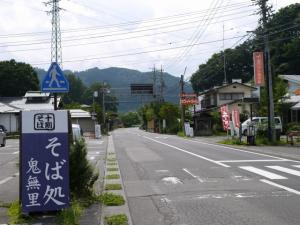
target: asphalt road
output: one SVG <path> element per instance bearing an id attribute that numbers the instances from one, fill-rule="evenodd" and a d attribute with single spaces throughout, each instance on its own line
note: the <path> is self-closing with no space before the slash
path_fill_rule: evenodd
<path id="1" fill-rule="evenodd" d="M 258 153 L 218 145 L 199 140 L 189 140 L 180 138 L 176 136 L 153 134 L 144 132 L 137 129 L 119 129 L 113 133 L 113 138 L 132 218 L 134 225 L 245 225 L 300 225 L 300 162 L 296 160 Z"/>

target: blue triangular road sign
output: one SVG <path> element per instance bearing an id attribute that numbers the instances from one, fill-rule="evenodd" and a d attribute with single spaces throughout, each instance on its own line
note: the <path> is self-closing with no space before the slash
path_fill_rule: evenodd
<path id="1" fill-rule="evenodd" d="M 53 62 L 50 66 L 47 73 L 42 82 L 41 91 L 44 92 L 54 92 L 52 93 L 58 92 L 56 93 L 63 92 L 68 92 L 69 90 L 69 84 L 62 71 L 58 64 L 55 62 Z"/>

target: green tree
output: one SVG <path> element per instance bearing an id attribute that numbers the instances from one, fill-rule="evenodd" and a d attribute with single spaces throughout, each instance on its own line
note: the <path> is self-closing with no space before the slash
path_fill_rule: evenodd
<path id="1" fill-rule="evenodd" d="M 166 132 L 169 133 L 177 133 L 178 131 L 179 126 L 178 119 L 180 115 L 178 106 L 170 103 L 163 103 L 160 108 L 159 114 L 160 118 L 165 119 L 166 121 Z"/>
<path id="2" fill-rule="evenodd" d="M 127 127 L 131 127 L 135 125 L 139 125 L 140 124 L 140 120 L 137 112 L 129 112 L 123 115 L 121 115 L 121 120 L 124 126 Z"/>
<path id="3" fill-rule="evenodd" d="M 37 91 L 40 89 L 37 74 L 33 68 L 28 64 L 17 62 L 13 60 L 8 61 L 0 61 L 0 96 L 7 97 L 24 96 L 27 91 Z"/>
<path id="4" fill-rule="evenodd" d="M 69 92 L 64 94 L 62 98 L 62 100 L 63 104 L 80 103 L 82 103 L 84 99 L 83 100 L 83 95 L 87 89 L 80 78 L 76 77 L 74 74 L 70 74 L 66 76 L 66 77 L 69 83 L 69 88 L 70 88 Z"/>
<path id="5" fill-rule="evenodd" d="M 277 77 L 276 77 L 273 83 L 274 83 L 273 87 L 274 109 L 275 115 L 280 116 L 282 116 L 283 110 L 284 105 L 283 100 L 287 92 L 287 85 L 281 78 Z M 261 116 L 267 116 L 267 112 L 268 97 L 266 88 L 261 88 L 261 96 L 259 110 Z"/>

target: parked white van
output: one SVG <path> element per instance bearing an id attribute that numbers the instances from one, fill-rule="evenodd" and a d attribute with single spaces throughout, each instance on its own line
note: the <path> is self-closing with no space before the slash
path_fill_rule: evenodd
<path id="1" fill-rule="evenodd" d="M 266 130 L 268 125 L 268 117 L 254 117 L 253 116 L 252 121 L 255 125 L 259 125 L 260 124 L 264 126 L 266 126 Z M 275 124 L 275 128 L 276 130 L 280 130 L 281 133 L 283 129 L 282 127 L 282 123 L 280 117 L 274 117 Z M 246 136 L 247 132 L 247 127 L 250 123 L 251 122 L 250 118 L 248 119 L 242 123 L 242 134 Z"/>

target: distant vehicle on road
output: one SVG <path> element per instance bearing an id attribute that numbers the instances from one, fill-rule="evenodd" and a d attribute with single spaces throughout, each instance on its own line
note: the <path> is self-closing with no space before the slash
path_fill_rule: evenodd
<path id="1" fill-rule="evenodd" d="M 79 124 L 72 124 L 72 129 L 73 139 L 74 141 L 79 140 L 83 138 L 82 133 L 82 132 L 81 128 Z"/>
<path id="2" fill-rule="evenodd" d="M 3 147 L 6 145 L 6 134 L 5 130 L 3 130 L 0 126 L 0 146 Z"/>
<path id="3" fill-rule="evenodd" d="M 257 125 L 261 125 L 267 129 L 268 117 L 253 117 L 252 120 L 253 123 L 257 126 Z M 282 124 L 280 117 L 274 117 L 275 125 L 275 129 L 280 131 L 281 132 L 283 131 Z M 242 123 L 242 134 L 246 136 L 247 134 L 247 127 L 250 123 L 251 122 L 250 118 L 248 119 Z"/>

